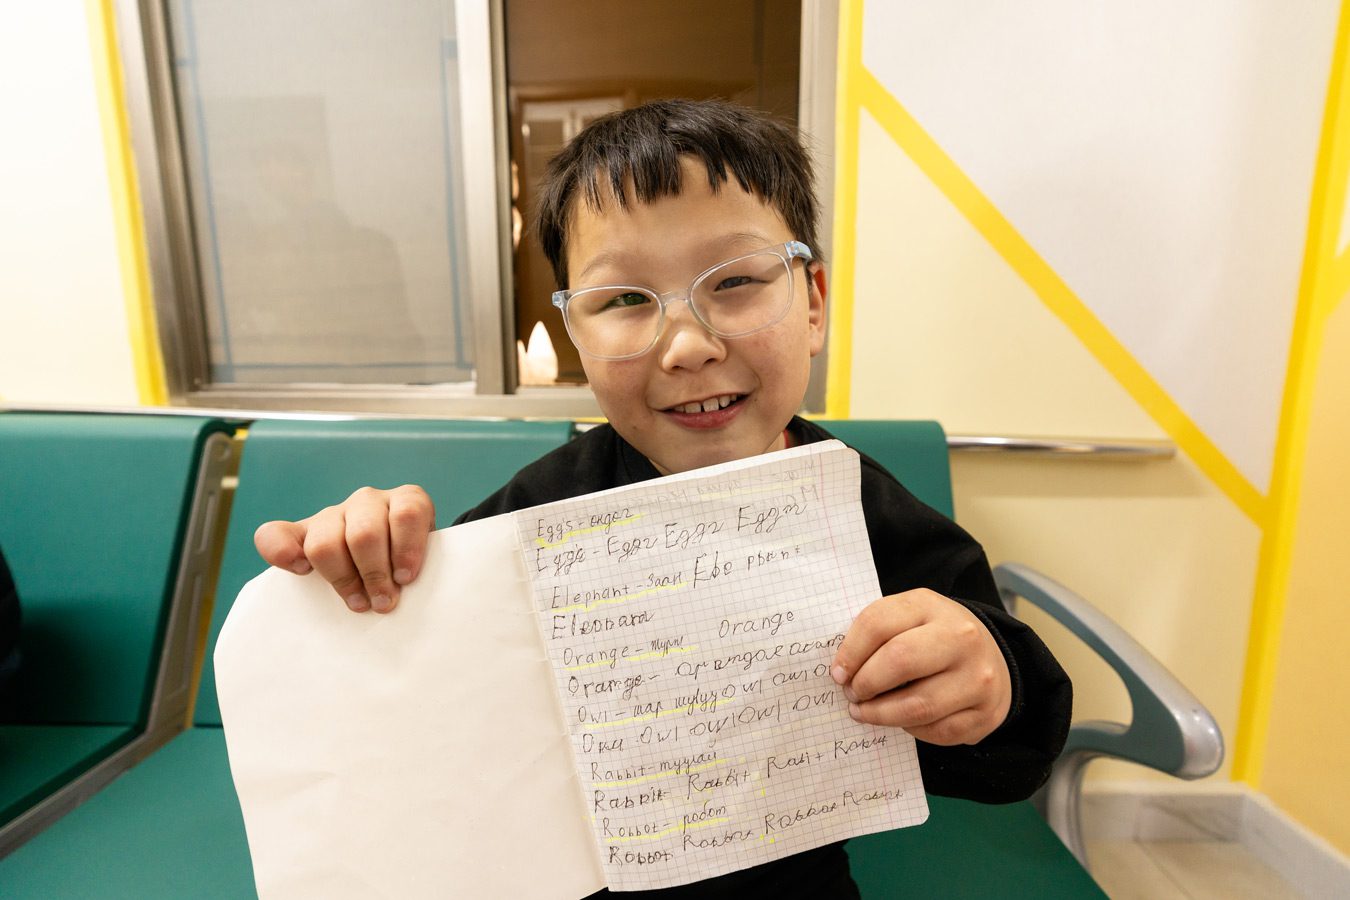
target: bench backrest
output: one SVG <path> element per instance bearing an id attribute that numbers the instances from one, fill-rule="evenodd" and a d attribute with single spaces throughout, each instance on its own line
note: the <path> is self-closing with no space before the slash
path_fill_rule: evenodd
<path id="1" fill-rule="evenodd" d="M 886 468 L 917 498 L 950 518 L 954 517 L 949 457 L 945 434 L 941 426 L 934 421 L 846 420 L 820 420 L 815 423 Z"/>
<path id="2" fill-rule="evenodd" d="M 289 421 L 260 421 L 251 425 L 244 448 L 212 618 L 203 675 L 194 718 L 198 725 L 220 725 L 212 659 L 216 638 L 233 601 L 245 583 L 266 568 L 253 547 L 252 534 L 266 520 L 303 518 L 343 499 L 364 484 L 388 489 L 408 482 L 426 488 L 436 506 L 438 526 L 443 527 L 498 488 L 526 464 L 571 439 L 571 422 L 362 420 L 337 422 Z"/>
<path id="3" fill-rule="evenodd" d="M 0 545 L 13 572 L 22 612 L 18 713 L 20 721 L 32 723 L 135 724 L 146 720 L 203 444 L 210 434 L 229 429 L 225 422 L 195 417 L 0 413 Z"/>

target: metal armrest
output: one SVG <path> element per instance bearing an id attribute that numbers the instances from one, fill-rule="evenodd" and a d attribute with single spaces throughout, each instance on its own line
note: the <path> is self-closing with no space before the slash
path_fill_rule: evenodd
<path id="1" fill-rule="evenodd" d="M 1086 868 L 1087 861 L 1078 808 L 1085 765 L 1096 756 L 1108 756 L 1138 763 L 1187 780 L 1211 775 L 1221 764 L 1224 752 L 1222 735 L 1210 712 L 1158 660 L 1115 623 L 1077 594 L 1030 568 L 1013 563 L 996 566 L 993 574 L 1006 608 L 1013 613 L 1015 599 L 1020 596 L 1050 615 L 1095 651 L 1113 668 L 1127 689 L 1134 711 L 1129 725 L 1100 721 L 1078 722 L 1071 727 L 1064 750 L 1056 762 L 1044 794 L 1046 818 L 1052 828 Z"/>

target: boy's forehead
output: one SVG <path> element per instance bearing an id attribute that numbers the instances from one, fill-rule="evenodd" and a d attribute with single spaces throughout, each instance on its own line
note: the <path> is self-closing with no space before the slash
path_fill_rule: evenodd
<path id="1" fill-rule="evenodd" d="M 605 171 L 596 171 L 595 193 L 578 189 L 567 217 L 567 253 L 575 263 L 577 254 L 590 256 L 613 249 L 612 244 L 628 236 L 641 245 L 640 233 L 647 229 L 676 227 L 696 250 L 701 246 L 710 250 L 743 243 L 750 250 L 782 239 L 787 227 L 784 214 L 765 198 L 742 187 L 734 177 L 714 184 L 701 161 L 688 156 L 681 158 L 681 178 L 669 191 L 642 200 L 630 175 L 624 179 L 624 198 L 620 202 Z"/>
<path id="2" fill-rule="evenodd" d="M 601 166 L 593 171 L 590 179 L 585 179 L 574 193 L 569 206 L 569 227 L 573 226 L 577 213 L 584 209 L 594 215 L 626 215 L 663 201 L 688 195 L 713 199 L 722 198 L 735 202 L 753 200 L 781 219 L 785 218 L 782 211 L 760 194 L 744 187 L 735 176 L 726 171 L 718 178 L 701 159 L 688 154 L 679 156 L 679 168 L 659 185 L 642 192 L 638 190 L 634 175 L 630 170 L 622 176 L 622 197 L 616 194 L 612 173 Z"/>

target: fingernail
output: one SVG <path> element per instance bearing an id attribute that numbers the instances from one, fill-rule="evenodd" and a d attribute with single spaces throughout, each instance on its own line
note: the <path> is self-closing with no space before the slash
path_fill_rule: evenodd
<path id="1" fill-rule="evenodd" d="M 375 594 L 371 599 L 371 604 L 374 610 L 378 613 L 388 612 L 392 605 L 391 599 L 387 595 L 381 594 Z"/>
<path id="2" fill-rule="evenodd" d="M 844 684 L 847 680 L 847 674 L 844 668 L 840 665 L 836 665 L 831 668 L 830 673 L 833 680 L 840 685 Z"/>
<path id="3" fill-rule="evenodd" d="M 848 709 L 850 717 L 857 721 L 861 721 L 860 714 L 860 707 L 855 703 L 850 703 Z"/>
<path id="4" fill-rule="evenodd" d="M 312 566 L 306 559 L 299 559 L 292 564 L 290 569 L 294 574 L 301 575 L 305 575 L 312 571 Z"/>
<path id="5" fill-rule="evenodd" d="M 370 603 L 364 595 L 359 593 L 355 593 L 345 598 L 345 601 L 351 611 L 356 612 L 362 612 L 367 611 L 370 607 Z"/>
<path id="6" fill-rule="evenodd" d="M 395 581 L 401 585 L 407 585 L 412 579 L 412 573 L 410 569 L 406 568 L 400 568 L 395 571 L 393 576 Z"/>
<path id="7" fill-rule="evenodd" d="M 845 685 L 842 689 L 843 693 L 848 700 L 852 702 L 857 702 L 858 698 L 851 685 Z"/>

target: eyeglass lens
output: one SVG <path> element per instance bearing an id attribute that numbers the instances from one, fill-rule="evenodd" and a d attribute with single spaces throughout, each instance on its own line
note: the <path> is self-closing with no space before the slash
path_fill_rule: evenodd
<path id="1" fill-rule="evenodd" d="M 736 259 L 711 269 L 693 285 L 688 299 L 700 319 L 718 336 L 733 337 L 749 334 L 777 323 L 793 300 L 790 264 L 775 253 L 766 252 Z M 567 307 L 567 322 L 571 336 L 581 349 L 594 356 L 614 358 L 640 354 L 655 342 L 661 326 L 661 305 L 655 294 L 642 288 L 625 287 L 582 290 L 572 295 Z"/>

